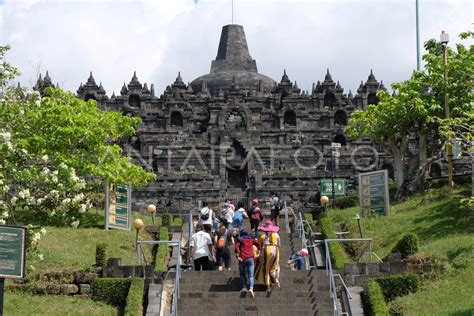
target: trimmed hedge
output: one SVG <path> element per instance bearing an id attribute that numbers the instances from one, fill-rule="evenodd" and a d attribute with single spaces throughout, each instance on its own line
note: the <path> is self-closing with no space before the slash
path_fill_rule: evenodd
<path id="1" fill-rule="evenodd" d="M 354 196 L 343 196 L 336 198 L 333 202 L 333 207 L 341 209 L 343 209 L 356 206 L 358 201 L 358 197 Z"/>
<path id="2" fill-rule="evenodd" d="M 169 227 L 173 222 L 173 215 L 170 213 L 166 213 L 162 215 L 162 226 Z"/>
<path id="3" fill-rule="evenodd" d="M 454 175 L 453 178 L 453 182 L 457 184 L 464 184 L 471 183 L 472 181 L 472 176 L 470 175 Z M 437 179 L 432 179 L 430 182 L 430 187 L 433 188 L 440 188 L 448 185 L 448 178 L 441 178 Z"/>
<path id="4" fill-rule="evenodd" d="M 310 225 L 314 224 L 314 222 L 313 215 L 310 213 L 304 213 L 304 218 Z"/>
<path id="5" fill-rule="evenodd" d="M 405 235 L 404 235 L 397 243 L 394 247 L 391 252 L 394 253 L 400 253 L 404 259 L 418 252 L 419 246 L 419 240 L 416 234 L 410 233 Z"/>
<path id="6" fill-rule="evenodd" d="M 332 263 L 333 268 L 338 270 L 343 268 L 345 263 L 345 258 L 344 251 L 340 243 L 336 242 L 330 242 L 329 245 L 330 255 Z M 336 236 L 333 230 L 332 223 L 331 219 L 325 214 L 321 218 L 319 222 L 323 239 L 336 239 Z"/>
<path id="7" fill-rule="evenodd" d="M 107 260 L 106 255 L 106 250 L 107 246 L 105 243 L 101 243 L 96 245 L 95 266 L 96 265 L 97 267 L 101 267 L 105 265 Z"/>
<path id="8" fill-rule="evenodd" d="M 384 299 L 383 293 L 381 287 L 378 282 L 374 279 L 369 279 L 364 288 L 363 302 L 364 306 L 364 311 L 371 316 L 389 316 L 389 311 Z"/>
<path id="9" fill-rule="evenodd" d="M 166 262 L 169 254 L 169 246 L 166 244 L 160 244 L 156 255 L 155 270 L 155 271 L 159 272 L 163 272 L 167 270 L 166 266 Z M 168 240 L 168 228 L 164 226 L 160 227 L 159 240 Z"/>
<path id="10" fill-rule="evenodd" d="M 172 226 L 177 227 L 181 227 L 182 225 L 182 218 L 178 217 L 175 217 L 173 221 Z"/>
<path id="11" fill-rule="evenodd" d="M 129 289 L 131 283 L 131 279 L 127 278 L 98 278 L 93 281 L 92 286 L 92 299 L 96 301 L 102 301 L 114 306 L 120 307 L 125 306 Z"/>
<path id="12" fill-rule="evenodd" d="M 304 219 L 309 223 L 305 223 L 305 228 L 304 226 L 305 232 L 305 233 L 309 233 L 309 228 L 306 226 L 309 225 L 312 229 L 314 232 L 314 227 L 315 223 L 313 217 L 311 213 L 304 213 Z"/>
<path id="13" fill-rule="evenodd" d="M 380 286 L 384 297 L 387 302 L 389 302 L 393 300 L 397 297 L 403 296 L 417 291 L 420 287 L 420 280 L 415 274 L 411 273 L 405 273 L 403 274 L 384 277 L 379 277 L 375 279 Z"/>
<path id="14" fill-rule="evenodd" d="M 143 314 L 142 307 L 143 303 L 144 285 L 144 280 L 139 278 L 134 278 L 131 282 L 126 301 L 126 306 L 124 316 L 135 316 Z"/>

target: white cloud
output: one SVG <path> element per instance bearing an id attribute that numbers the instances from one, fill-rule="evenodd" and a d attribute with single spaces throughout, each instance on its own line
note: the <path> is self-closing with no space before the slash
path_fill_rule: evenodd
<path id="1" fill-rule="evenodd" d="M 211 60 L 216 56 L 221 27 L 231 21 L 230 0 L 221 1 L 199 0 L 196 5 L 193 0 L 165 1 L 97 1 L 7 0 L 0 8 L 0 43 L 13 46 L 7 58 L 23 71 L 21 83 L 30 86 L 34 84 L 38 71 L 49 70 L 52 80 L 73 91 L 87 79 L 89 71 L 93 71 L 96 82 L 102 81 L 108 94 L 119 91 L 124 81 L 128 83 L 135 69 L 141 82 L 155 83 L 157 94 L 173 81 L 180 69 L 185 82 L 209 72 Z M 372 67 L 377 79 L 383 79 L 386 85 L 407 78 L 416 64 L 415 47 L 415 1 L 345 1 L 279 0 L 242 1 L 234 0 L 234 22 L 245 27 L 251 55 L 256 59 L 259 71 L 278 81 L 285 67 L 291 80 L 296 80 L 302 89 L 310 89 L 312 82 L 324 79 L 326 68 L 330 68 L 334 80 L 339 80 L 346 90 L 356 90 L 361 80 L 366 80 Z M 420 20 L 422 41 L 438 36 L 442 29 L 450 33 L 452 43 L 459 33 L 470 28 L 472 20 L 472 5 L 470 1 L 420 1 Z"/>

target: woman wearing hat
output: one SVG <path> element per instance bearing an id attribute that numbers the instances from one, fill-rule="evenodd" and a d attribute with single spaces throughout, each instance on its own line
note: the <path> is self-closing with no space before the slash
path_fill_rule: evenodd
<path id="1" fill-rule="evenodd" d="M 279 276 L 280 268 L 279 262 L 280 252 L 280 239 L 278 234 L 279 230 L 278 226 L 273 225 L 272 221 L 268 220 L 262 225 L 257 228 L 264 233 L 259 236 L 259 240 L 262 245 L 262 249 L 257 262 L 256 275 L 256 279 L 258 282 L 263 281 L 263 282 L 267 288 L 267 291 L 271 291 L 272 284 L 276 284 L 280 288 Z"/>

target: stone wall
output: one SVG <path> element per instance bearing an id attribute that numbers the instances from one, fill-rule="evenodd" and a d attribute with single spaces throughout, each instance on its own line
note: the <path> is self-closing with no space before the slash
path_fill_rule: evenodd
<path id="1" fill-rule="evenodd" d="M 31 279 L 16 281 L 6 286 L 11 290 L 28 291 L 40 295 L 78 295 L 87 296 L 91 294 L 91 285 L 98 276 L 97 271 L 91 272 L 66 270 L 62 271 L 44 273 L 37 275 Z"/>
<path id="2" fill-rule="evenodd" d="M 388 259 L 388 260 L 382 263 L 345 263 L 342 275 L 347 286 L 364 286 L 368 279 L 373 277 L 391 275 L 407 272 L 411 272 L 419 274 L 434 273 L 435 266 L 431 263 L 412 263 L 405 260 L 401 260 L 401 256 L 398 254 L 391 254 Z"/>

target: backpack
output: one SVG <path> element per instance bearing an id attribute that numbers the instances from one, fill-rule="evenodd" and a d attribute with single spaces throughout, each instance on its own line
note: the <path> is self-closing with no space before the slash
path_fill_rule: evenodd
<path id="1" fill-rule="evenodd" d="M 223 249 L 226 245 L 226 241 L 228 234 L 228 230 L 226 229 L 225 233 L 221 236 L 218 239 L 217 244 L 217 248 L 219 249 Z"/>
<path id="2" fill-rule="evenodd" d="M 204 221 L 209 219 L 210 214 L 210 210 L 211 209 L 207 208 L 207 212 L 205 213 L 201 213 L 200 216 L 201 220 L 203 220 Z"/>
<path id="3" fill-rule="evenodd" d="M 254 208 L 250 216 L 249 216 L 252 220 L 259 221 L 261 220 L 261 214 L 260 209 L 256 207 L 257 208 Z"/>
<path id="4" fill-rule="evenodd" d="M 241 211 L 237 211 L 234 215 L 233 220 L 232 222 L 233 226 L 241 226 L 243 223 L 243 216 Z"/>
<path id="5" fill-rule="evenodd" d="M 256 209 L 256 206 L 253 206 L 253 205 L 249 207 L 247 211 L 248 216 L 251 217 L 254 213 Z"/>
<path id="6" fill-rule="evenodd" d="M 279 199 L 276 205 L 275 204 L 275 209 L 279 211 L 281 211 L 283 208 L 283 204 L 281 200 Z"/>

